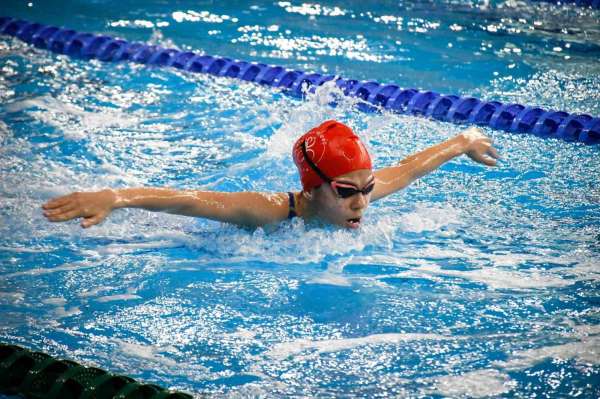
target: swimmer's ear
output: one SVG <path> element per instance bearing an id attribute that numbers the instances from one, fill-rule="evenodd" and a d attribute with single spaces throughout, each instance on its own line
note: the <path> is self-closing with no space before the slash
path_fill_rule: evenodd
<path id="1" fill-rule="evenodd" d="M 302 196 L 306 199 L 308 200 L 312 200 L 312 190 L 309 192 L 303 190 L 302 192 Z"/>

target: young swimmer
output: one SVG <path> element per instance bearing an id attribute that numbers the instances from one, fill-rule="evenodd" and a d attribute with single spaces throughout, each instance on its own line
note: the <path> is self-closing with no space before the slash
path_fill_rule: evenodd
<path id="1" fill-rule="evenodd" d="M 450 139 L 406 158 L 397 165 L 373 171 L 369 154 L 360 140 L 349 127 L 335 120 L 325 122 L 301 136 L 293 146 L 292 156 L 300 174 L 303 191 L 294 193 L 222 192 L 152 188 L 107 189 L 96 192 L 76 192 L 50 200 L 42 206 L 44 215 L 49 221 L 58 222 L 80 217 L 82 227 L 87 228 L 103 221 L 114 209 L 129 207 L 211 219 L 243 226 L 257 227 L 278 222 L 289 218 L 300 217 L 306 220 L 319 219 L 335 225 L 353 229 L 359 228 L 365 211 L 370 203 L 404 188 L 417 179 L 431 172 L 453 158 L 465 154 L 475 161 L 493 167 L 499 156 L 489 139 L 478 128 L 470 128 Z"/>

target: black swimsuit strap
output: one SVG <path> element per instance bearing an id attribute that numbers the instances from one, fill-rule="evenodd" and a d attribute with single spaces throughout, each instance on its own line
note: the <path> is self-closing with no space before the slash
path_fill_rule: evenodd
<path id="1" fill-rule="evenodd" d="M 292 192 L 288 192 L 289 202 L 289 208 L 288 219 L 291 219 L 297 216 L 297 214 L 295 208 L 295 198 L 293 193 Z"/>

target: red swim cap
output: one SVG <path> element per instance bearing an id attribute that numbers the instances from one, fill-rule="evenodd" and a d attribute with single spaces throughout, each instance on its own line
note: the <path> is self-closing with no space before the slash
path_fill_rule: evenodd
<path id="1" fill-rule="evenodd" d="M 312 161 L 327 177 L 332 178 L 360 169 L 371 169 L 372 165 L 369 154 L 357 135 L 347 126 L 334 120 L 329 120 L 312 129 L 299 138 L 294 145 L 292 155 L 300 174 L 303 190 L 309 191 L 325 182 L 306 161 L 302 149 L 302 143 L 306 142 L 306 152 Z"/>

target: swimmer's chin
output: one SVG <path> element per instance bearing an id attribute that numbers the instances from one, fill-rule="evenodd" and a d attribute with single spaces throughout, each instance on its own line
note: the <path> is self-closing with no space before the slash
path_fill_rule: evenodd
<path id="1" fill-rule="evenodd" d="M 321 218 L 313 218 L 305 220 L 305 224 L 306 229 L 319 229 L 330 230 L 332 231 L 341 229 L 348 230 L 354 230 L 359 228 L 362 224 L 354 225 L 350 223 L 346 220 L 336 220 L 334 221 Z"/>

